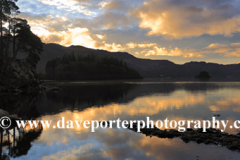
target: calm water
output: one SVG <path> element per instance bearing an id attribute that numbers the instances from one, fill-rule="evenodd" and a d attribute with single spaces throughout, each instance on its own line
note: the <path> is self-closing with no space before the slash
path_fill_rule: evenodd
<path id="1" fill-rule="evenodd" d="M 15 97 L 6 97 L 1 100 L 2 108 L 12 113 L 17 113 L 25 119 L 35 118 L 45 120 L 51 120 L 55 123 L 63 117 L 67 120 L 113 120 L 120 118 L 123 120 L 145 120 L 147 115 L 154 121 L 167 119 L 176 120 L 189 120 L 193 119 L 204 120 L 210 120 L 214 114 L 220 114 L 219 119 L 233 121 L 240 118 L 240 82 L 133 82 L 116 82 L 102 83 L 94 82 L 92 83 L 61 83 L 55 84 L 63 89 L 58 92 L 50 92 L 40 95 L 19 95 Z M 82 128 L 68 129 L 44 129 L 27 140 L 16 151 L 12 149 L 11 145 L 3 147 L 3 154 L 13 159 L 44 159 L 42 160 L 55 159 L 61 160 L 70 159 L 84 159 L 88 160 L 93 159 L 123 159 L 130 160 L 135 159 L 152 160 L 150 159 L 168 160 L 196 160 L 198 155 L 200 160 L 219 160 L 240 159 L 240 153 L 235 151 L 231 151 L 224 147 L 215 145 L 198 144 L 195 142 L 184 143 L 180 138 L 167 139 L 163 139 L 155 137 L 147 137 L 143 134 L 137 133 L 127 129 L 119 129 L 115 127 L 112 129 L 97 129 L 95 133 L 91 133 L 89 129 Z M 236 129 L 226 129 L 230 133 L 237 133 Z"/>

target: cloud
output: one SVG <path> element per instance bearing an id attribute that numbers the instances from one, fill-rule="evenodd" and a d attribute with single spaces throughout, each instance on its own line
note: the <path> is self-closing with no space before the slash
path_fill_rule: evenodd
<path id="1" fill-rule="evenodd" d="M 148 36 L 159 35 L 164 36 L 168 38 L 180 38 L 187 37 L 200 36 L 204 34 L 215 35 L 221 35 L 230 36 L 234 33 L 240 31 L 240 19 L 239 4 L 233 4 L 232 5 L 233 1 L 219 1 L 211 0 L 207 1 L 205 0 L 201 1 L 179 0 L 180 1 L 172 0 L 169 1 L 165 0 L 151 0 L 150 2 L 146 2 L 141 6 L 134 11 L 135 16 L 139 18 L 140 22 L 139 26 L 144 29 L 149 29 Z"/>
<path id="2" fill-rule="evenodd" d="M 203 57 L 203 55 L 196 52 L 192 52 L 188 50 L 182 50 L 177 47 L 173 49 L 169 48 L 154 46 L 156 47 L 152 47 L 154 48 L 150 50 L 145 50 L 141 52 L 146 54 L 144 55 L 147 56 L 153 55 L 160 56 L 182 56 L 186 58 L 195 57 Z"/>
<path id="3" fill-rule="evenodd" d="M 199 52 L 193 50 L 181 49 L 177 47 L 176 46 L 173 50 L 170 45 L 170 48 L 162 47 L 156 43 L 150 43 L 144 42 L 146 43 L 139 43 L 139 44 L 132 42 L 130 42 L 125 45 L 130 49 L 138 48 L 145 49 L 139 52 L 135 52 L 136 55 L 143 54 L 144 54 L 145 57 L 152 56 L 181 56 L 187 58 L 193 57 L 197 57 L 202 58 L 203 56 L 202 54 L 198 53 Z"/>
<path id="4" fill-rule="evenodd" d="M 131 5 L 129 5 L 129 0 L 127 4 L 125 1 L 114 1 L 104 2 L 104 1 L 100 4 L 102 8 L 100 9 L 106 9 L 113 10 L 117 11 L 124 12 L 128 11 L 131 7 Z"/>
<path id="5" fill-rule="evenodd" d="M 136 17 L 131 14 L 131 10 L 133 10 L 134 9 L 133 0 L 125 1 L 112 0 L 108 1 L 101 1 L 99 4 L 99 9 L 98 7 L 99 13 L 99 15 L 93 18 L 91 22 L 92 22 L 92 25 L 95 29 L 96 25 L 97 27 L 105 30 L 112 29 L 117 29 L 121 30 L 125 27 L 129 27 L 136 26 L 138 25 L 138 21 Z"/>
<path id="6" fill-rule="evenodd" d="M 131 49 L 136 48 L 148 48 L 156 46 L 158 46 L 158 44 L 156 43 L 146 43 L 148 42 L 138 44 L 133 42 L 130 42 L 126 44 L 127 47 Z"/>
<path id="7" fill-rule="evenodd" d="M 31 28 L 42 28 L 42 30 L 46 30 L 50 32 L 58 31 L 62 31 L 66 30 L 71 27 L 71 22 L 69 21 L 67 16 L 62 16 L 56 15 L 44 14 L 34 15 L 36 14 L 26 13 L 24 12 L 19 15 L 20 18 L 27 19 L 28 23 L 30 24 Z M 38 34 L 38 35 L 43 33 L 35 33 Z"/>
<path id="8" fill-rule="evenodd" d="M 214 53 L 219 53 L 224 54 L 225 57 L 240 57 L 240 43 L 234 43 L 227 45 L 225 45 L 221 44 L 216 43 L 212 44 L 205 48 L 205 50 L 210 51 L 212 51 Z"/>
<path id="9" fill-rule="evenodd" d="M 85 15 L 90 16 L 91 16 L 98 14 L 94 12 L 89 10 L 88 8 L 83 5 L 79 4 L 77 1 L 71 0 L 63 0 L 65 1 L 61 0 L 38 0 L 40 1 L 44 4 L 48 5 L 52 5 L 57 7 L 57 9 L 60 9 L 68 11 L 76 11 Z"/>
<path id="10" fill-rule="evenodd" d="M 42 35 L 41 37 L 40 37 L 43 42 L 46 43 L 58 43 L 62 41 L 63 41 L 63 37 L 61 35 L 57 34 L 51 34 L 47 36 Z"/>
<path id="11" fill-rule="evenodd" d="M 52 32 L 46 35 L 39 35 L 43 42 L 46 43 L 57 43 L 65 46 L 76 45 L 83 45 L 90 48 L 94 48 L 95 42 L 90 35 L 89 30 L 86 28 L 75 28 L 73 29 L 69 29 L 66 31 L 64 31 Z"/>
<path id="12" fill-rule="evenodd" d="M 205 57 L 200 53 L 202 52 L 192 49 L 181 49 L 177 47 L 176 47 L 172 49 L 171 46 L 169 48 L 163 47 L 162 47 L 156 43 L 146 43 L 148 42 L 140 43 L 139 44 L 132 42 L 130 42 L 126 44 L 127 48 L 132 49 L 137 48 L 144 49 L 134 53 L 137 55 L 142 54 L 146 57 L 151 56 L 180 56 L 186 58 L 196 57 L 200 58 Z"/>
<path id="13" fill-rule="evenodd" d="M 98 28 L 110 29 L 122 27 L 133 25 L 134 25 L 135 21 L 135 19 L 125 14 L 108 11 L 109 12 L 105 12 L 100 16 L 93 19 L 93 23 L 100 27 Z"/>
<path id="14" fill-rule="evenodd" d="M 224 57 L 240 57 L 240 43 L 233 43 L 226 45 L 215 43 L 213 43 L 206 47 L 201 49 L 188 49 L 190 48 L 185 49 L 181 49 L 177 47 L 176 47 L 172 49 L 171 47 L 167 48 L 165 47 L 161 47 L 161 46 L 156 44 L 151 48 L 145 49 L 140 52 L 135 53 L 137 54 L 142 54 L 146 56 L 146 57 L 151 56 L 181 56 L 185 58 L 189 58 L 194 57 L 202 58 L 210 54 L 218 54 L 223 56 Z M 138 45 L 134 43 L 130 43 L 126 45 L 130 46 L 128 47 L 131 48 L 135 47 Z"/>
<path id="15" fill-rule="evenodd" d="M 125 49 L 126 48 L 122 48 L 124 47 L 120 44 L 113 43 L 111 44 L 104 43 L 106 44 L 102 44 L 102 45 L 98 47 L 101 49 L 107 50 L 110 51 L 124 51 Z"/>

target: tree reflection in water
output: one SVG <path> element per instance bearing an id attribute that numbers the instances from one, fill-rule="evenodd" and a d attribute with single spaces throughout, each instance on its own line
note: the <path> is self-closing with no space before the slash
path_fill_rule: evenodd
<path id="1" fill-rule="evenodd" d="M 14 120 L 13 118 L 11 127 L 7 130 L 3 130 L 2 127 L 0 131 L 1 136 L 0 149 L 1 157 L 0 155 L 0 160 L 10 159 L 10 157 L 14 157 L 12 158 L 23 156 L 21 155 L 26 155 L 31 147 L 31 143 L 41 135 L 43 129 L 41 125 L 38 125 L 38 127 L 34 129 L 30 129 L 30 127 L 24 129 L 20 129 L 18 128 L 16 122 L 14 125 Z M 22 94 L 12 95 L 7 94 L 5 95 L 1 95 L 1 99 L 0 103 L 1 109 L 3 113 L 7 113 L 8 115 L 1 115 L 0 113 L 0 118 L 4 116 L 9 116 L 10 113 L 11 114 L 16 114 L 23 119 L 34 119 L 40 116 L 40 115 L 36 108 L 35 102 L 39 95 L 33 95 L 35 94 L 29 95 Z"/>
<path id="2" fill-rule="evenodd" d="M 1 155 L 0 159 L 2 160 L 9 159 L 9 157 L 13 157 L 14 158 L 19 157 L 28 153 L 28 151 L 31 147 L 32 146 L 31 143 L 41 135 L 43 128 L 41 124 L 38 124 L 37 128 L 32 129 L 26 129 L 18 128 L 16 125 L 7 130 L 1 130 L 0 132 L 1 136 L 0 151 Z M 3 150 L 7 150 L 6 149 L 8 150 L 8 156 L 6 153 L 2 154 Z M 28 128 L 28 124 L 27 127 Z"/>

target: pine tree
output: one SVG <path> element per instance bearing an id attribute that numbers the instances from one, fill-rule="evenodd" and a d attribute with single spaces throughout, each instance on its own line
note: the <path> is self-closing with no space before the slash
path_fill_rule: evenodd
<path id="1" fill-rule="evenodd" d="M 3 24 L 11 19 L 10 15 L 16 15 L 20 13 L 18 10 L 19 10 L 19 8 L 16 4 L 17 0 L 0 0 L 0 59 L 3 59 L 4 54 L 4 50 L 3 37 L 5 33 L 6 35 L 6 31 L 4 34 L 4 31 Z"/>

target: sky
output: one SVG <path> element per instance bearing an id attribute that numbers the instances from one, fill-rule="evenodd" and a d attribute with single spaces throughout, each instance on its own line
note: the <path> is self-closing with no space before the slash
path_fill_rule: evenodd
<path id="1" fill-rule="evenodd" d="M 153 59 L 166 59 L 181 64 L 192 61 L 203 61 L 223 64 L 240 63 L 240 0 L 18 0 L 17 4 L 22 12 L 18 16 L 25 19 L 29 22 L 32 31 L 41 38 L 44 43 L 56 43 L 64 46 L 79 45 L 90 48 L 107 50 L 115 52 L 116 51 L 127 52 L 138 58 Z"/>

